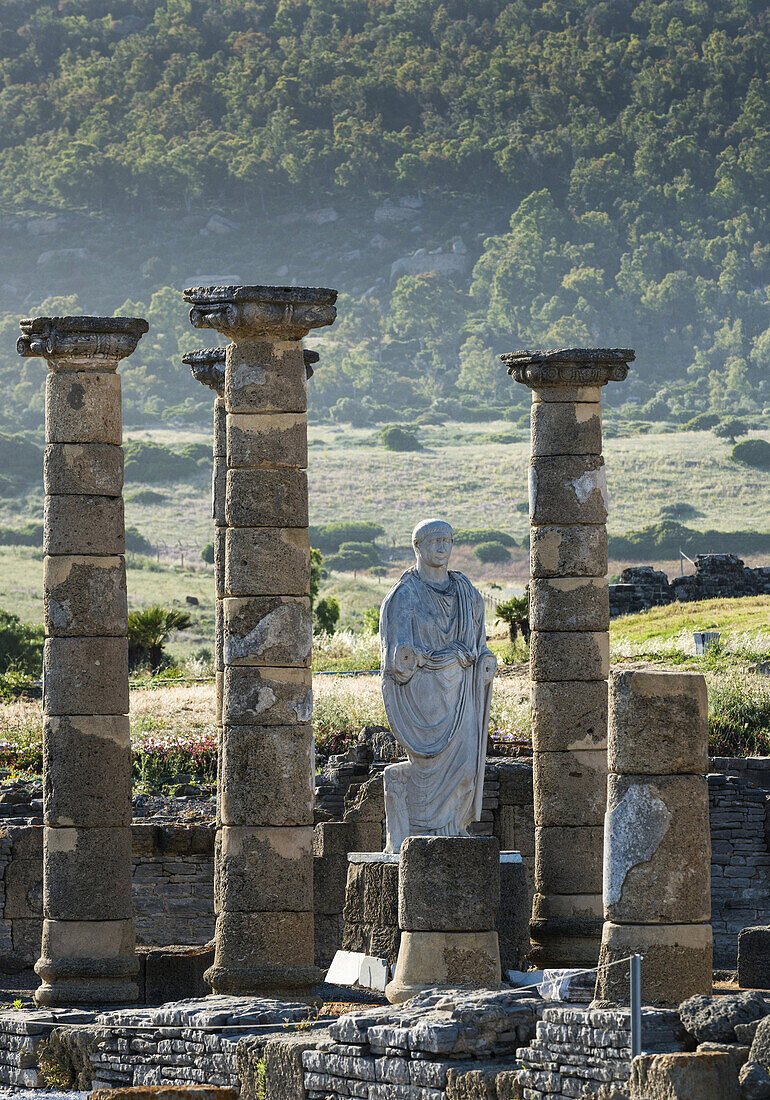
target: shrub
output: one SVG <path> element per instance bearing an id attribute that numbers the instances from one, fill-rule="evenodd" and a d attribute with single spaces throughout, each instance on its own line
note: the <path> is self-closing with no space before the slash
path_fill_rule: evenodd
<path id="1" fill-rule="evenodd" d="M 355 542 L 374 543 L 378 537 L 384 536 L 385 532 L 381 525 L 370 521 L 350 521 L 329 523 L 310 527 L 310 538 L 312 545 L 325 553 L 333 553 L 339 550 L 341 545 L 346 542 Z"/>
<path id="2" fill-rule="evenodd" d="M 315 607 L 315 616 L 319 629 L 325 633 L 330 634 L 334 633 L 340 617 L 340 609 L 339 604 L 336 598 L 332 596 L 327 596 L 318 601 Z"/>
<path id="3" fill-rule="evenodd" d="M 719 423 L 720 418 L 718 414 L 705 412 L 697 415 L 682 424 L 680 430 L 683 431 L 699 431 L 712 429 L 715 425 Z"/>
<path id="4" fill-rule="evenodd" d="M 671 520 L 666 520 L 622 536 L 609 536 L 609 550 L 611 556 L 622 560 L 639 560 L 645 558 L 676 558 L 680 548 L 691 556 L 697 553 L 734 553 L 738 554 L 761 553 L 770 550 L 770 533 L 753 531 L 739 532 L 697 531 Z"/>
<path id="5" fill-rule="evenodd" d="M 340 547 L 338 553 L 328 557 L 324 560 L 328 568 L 340 571 L 351 571 L 355 573 L 360 569 L 364 569 L 377 564 L 379 559 L 378 551 L 372 544 L 364 542 L 344 542 Z"/>
<path id="6" fill-rule="evenodd" d="M 43 523 L 29 522 L 19 528 L 10 528 L 0 527 L 0 545 L 19 545 L 32 546 L 42 548 L 43 532 Z"/>
<path id="7" fill-rule="evenodd" d="M 770 469 L 770 444 L 762 439 L 750 439 L 736 444 L 731 451 L 731 458 L 741 464 L 767 470 Z"/>
<path id="8" fill-rule="evenodd" d="M 500 542 L 501 541 L 494 541 L 483 542 L 476 545 L 473 551 L 474 556 L 483 563 L 501 563 L 510 561 L 510 553 L 507 547 Z"/>
<path id="9" fill-rule="evenodd" d="M 201 557 L 204 562 L 208 564 L 214 564 L 214 546 L 213 542 L 208 542 L 201 550 Z"/>
<path id="10" fill-rule="evenodd" d="M 128 616 L 128 629 L 129 655 L 134 665 L 146 660 L 152 673 L 161 667 L 163 657 L 163 646 L 172 632 L 186 630 L 191 624 L 191 618 L 188 613 L 156 606 L 130 612 Z"/>
<path id="11" fill-rule="evenodd" d="M 713 429 L 714 435 L 720 438 L 724 438 L 734 443 L 738 436 L 746 435 L 750 429 L 745 421 L 734 418 L 726 418 L 718 423 Z"/>
<path id="12" fill-rule="evenodd" d="M 403 452 L 421 451 L 422 447 L 414 431 L 397 426 L 390 426 L 380 431 L 380 440 L 385 448 L 392 451 Z"/>
<path id="13" fill-rule="evenodd" d="M 43 461 L 43 449 L 26 439 L 23 435 L 0 432 L 0 467 L 4 475 L 25 483 L 42 483 Z"/>
<path id="14" fill-rule="evenodd" d="M 380 607 L 369 607 L 364 610 L 363 615 L 363 623 L 365 633 L 375 635 L 379 634 L 380 618 Z"/>
<path id="15" fill-rule="evenodd" d="M 704 514 L 690 504 L 685 502 L 675 502 L 661 508 L 660 514 L 663 519 L 668 519 L 681 520 L 695 518 Z"/>
<path id="16" fill-rule="evenodd" d="M 11 668 L 32 676 L 39 676 L 42 669 L 42 657 L 44 638 L 44 628 L 40 625 L 23 623 L 18 616 L 0 609 L 0 672 L 5 673 Z"/>
<path id="17" fill-rule="evenodd" d="M 157 483 L 188 480 L 212 462 L 210 447 L 205 443 L 189 443 L 177 451 L 165 445 L 152 442 L 130 441 L 124 444 L 126 481 L 135 481 Z"/>
<path id="18" fill-rule="evenodd" d="M 507 533 L 494 529 L 459 529 L 454 532 L 454 543 L 458 545 L 470 545 L 475 546 L 485 542 L 493 541 L 501 544 L 505 547 L 513 547 L 517 545 L 515 539 Z"/>
<path id="19" fill-rule="evenodd" d="M 153 545 L 134 527 L 132 526 L 125 529 L 126 550 L 130 552 L 144 555 L 151 554 L 153 550 Z"/>
<path id="20" fill-rule="evenodd" d="M 125 501 L 144 505 L 164 504 L 167 498 L 165 494 L 149 489 L 140 489 L 125 495 Z"/>

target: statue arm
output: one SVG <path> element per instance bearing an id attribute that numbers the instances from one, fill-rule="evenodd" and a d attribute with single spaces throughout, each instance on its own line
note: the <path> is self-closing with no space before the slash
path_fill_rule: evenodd
<path id="1" fill-rule="evenodd" d="M 382 621 L 383 653 L 383 672 L 390 675 L 399 683 L 405 683 L 409 681 L 416 670 L 425 660 L 425 656 L 415 647 L 413 633 L 414 609 L 411 601 L 403 590 L 393 593 L 389 601 Z"/>

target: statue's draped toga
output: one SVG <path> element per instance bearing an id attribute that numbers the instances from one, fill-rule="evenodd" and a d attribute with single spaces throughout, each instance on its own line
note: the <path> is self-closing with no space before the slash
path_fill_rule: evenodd
<path id="1" fill-rule="evenodd" d="M 380 625 L 382 690 L 390 730 L 407 751 L 408 763 L 391 764 L 384 773 L 388 838 L 387 851 L 398 851 L 406 835 L 467 835 L 467 825 L 481 816 L 488 722 L 492 686 L 490 674 L 485 675 L 484 658 L 495 658 L 486 644 L 484 605 L 482 597 L 463 573 L 448 571 L 445 585 L 433 585 L 413 568 L 404 573 L 382 604 Z M 415 651 L 414 667 L 405 669 L 396 656 L 402 646 Z"/>

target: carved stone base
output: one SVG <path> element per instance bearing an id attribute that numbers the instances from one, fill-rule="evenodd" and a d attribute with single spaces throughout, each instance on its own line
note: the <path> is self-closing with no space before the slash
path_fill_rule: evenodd
<path id="1" fill-rule="evenodd" d="M 100 921 L 58 921 L 47 919 L 43 923 L 42 954 L 33 968 L 43 981 L 33 998 L 38 1005 L 45 1006 L 92 1004 L 128 1004 L 139 1000 L 139 989 L 135 979 L 140 967 L 135 954 L 133 924 L 132 920 Z"/>
<path id="2" fill-rule="evenodd" d="M 267 965 L 252 967 L 228 967 L 215 964 L 204 973 L 204 980 L 215 994 L 264 996 L 289 1000 L 311 1000 L 313 987 L 321 983 L 326 972 L 314 966 L 298 967 Z"/>
<path id="3" fill-rule="evenodd" d="M 501 974 L 498 936 L 496 932 L 414 932 L 402 931 L 400 948 L 394 976 L 384 992 L 392 1005 L 402 1003 L 425 989 L 444 986 L 451 987 L 465 986 L 477 988 L 494 988 L 500 985 Z"/>
<path id="4" fill-rule="evenodd" d="M 532 945 L 529 955 L 530 964 L 539 969 L 573 967 L 596 967 L 598 959 L 603 927 L 602 898 L 600 894 L 545 895 L 536 893 L 533 900 L 532 918 L 529 926 Z"/>

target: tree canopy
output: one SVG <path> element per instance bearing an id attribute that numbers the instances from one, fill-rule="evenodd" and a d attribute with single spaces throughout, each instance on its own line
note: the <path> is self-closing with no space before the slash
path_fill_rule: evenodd
<path id="1" fill-rule="evenodd" d="M 147 315 L 153 327 L 125 369 L 128 418 L 205 422 L 211 403 L 177 368 L 179 354 L 195 344 L 175 283 L 187 273 L 179 257 L 200 253 L 199 230 L 182 224 L 202 212 L 221 211 L 248 227 L 227 249 L 249 282 L 255 242 L 269 239 L 288 258 L 305 237 L 323 257 L 323 274 L 342 288 L 340 319 L 328 341 L 335 354 L 313 379 L 311 399 L 318 414 L 381 424 L 431 409 L 448 416 L 467 406 L 521 404 L 497 359 L 499 352 L 527 346 L 618 345 L 637 347 L 639 360 L 617 402 L 655 403 L 656 417 L 758 412 L 770 401 L 770 244 L 765 206 L 770 178 L 770 94 L 767 8 L 756 0 L 233 0 L 7 0 L 0 39 L 0 192 L 7 217 L 83 213 L 112 227 L 103 253 L 132 266 L 132 296 L 111 288 L 113 308 Z M 41 363 L 16 361 L 10 342 L 18 310 L 0 322 L 0 375 L 8 386 L 5 422 L 37 427 L 42 416 Z M 151 231 L 178 227 L 170 248 L 134 258 L 127 224 L 139 214 Z M 46 244 L 28 268 L 35 286 L 90 260 L 58 256 Z M 340 212 L 333 233 L 302 218 L 327 204 Z M 86 301 L 69 302 L 71 308 L 93 311 L 103 277 L 96 271 Z M 18 287 L 19 302 L 39 304 L 41 294 Z M 422 247 L 424 255 L 404 267 L 404 255 Z M 376 207 L 384 212 L 376 225 L 365 224 Z"/>

